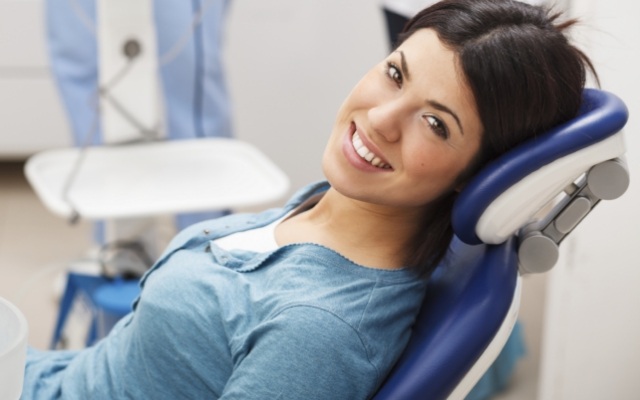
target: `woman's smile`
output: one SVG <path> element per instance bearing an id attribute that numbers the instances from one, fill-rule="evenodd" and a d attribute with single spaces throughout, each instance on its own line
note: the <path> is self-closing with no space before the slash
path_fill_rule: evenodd
<path id="1" fill-rule="evenodd" d="M 353 147 L 358 155 L 363 159 L 375 167 L 383 169 L 391 169 L 390 165 L 382 161 L 382 159 L 373 152 L 367 147 L 364 144 L 362 140 L 359 135 L 358 131 L 355 131 L 352 137 L 352 141 Z"/>
<path id="2" fill-rule="evenodd" d="M 378 172 L 385 171 L 392 171 L 392 167 L 386 160 L 378 149 L 366 139 L 365 135 L 361 133 L 355 123 L 351 123 L 344 137 L 343 150 L 347 159 L 355 167 L 362 170 Z"/>
<path id="3" fill-rule="evenodd" d="M 432 201 L 455 189 L 456 180 L 469 164 L 479 149 L 482 127 L 473 96 L 464 76 L 459 72 L 457 54 L 444 45 L 436 33 L 429 29 L 422 29 L 411 36 L 400 47 L 367 73 L 356 85 L 341 106 L 323 160 L 323 170 L 332 187 L 347 197 L 373 204 L 396 207 L 401 211 L 417 207 L 427 208 Z"/>

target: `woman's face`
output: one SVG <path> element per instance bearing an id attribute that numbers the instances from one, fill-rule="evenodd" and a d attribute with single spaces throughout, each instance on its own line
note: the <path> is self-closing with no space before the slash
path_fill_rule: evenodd
<path id="1" fill-rule="evenodd" d="M 472 93 L 457 66 L 456 54 L 443 46 L 434 30 L 422 29 L 413 34 L 393 53 L 367 73 L 352 91 L 341 106 L 323 158 L 323 169 L 328 180 L 337 191 L 349 197 L 370 203 L 403 208 L 423 207 L 446 192 L 455 189 L 456 179 L 464 170 L 479 150 L 482 128 Z"/>

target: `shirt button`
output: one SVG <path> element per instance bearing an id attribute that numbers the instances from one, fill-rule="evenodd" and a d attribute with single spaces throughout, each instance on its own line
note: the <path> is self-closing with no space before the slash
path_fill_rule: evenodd
<path id="1" fill-rule="evenodd" d="M 209 229 L 204 229 L 203 232 L 206 236 L 207 235 L 211 232 Z"/>

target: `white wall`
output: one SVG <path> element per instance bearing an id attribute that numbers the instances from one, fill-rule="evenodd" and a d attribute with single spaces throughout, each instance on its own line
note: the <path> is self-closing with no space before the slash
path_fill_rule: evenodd
<path id="1" fill-rule="evenodd" d="M 640 380 L 637 373 L 640 367 L 640 263 L 637 251 L 640 244 L 640 157 L 640 144 L 638 111 L 640 107 L 640 81 L 638 77 L 638 66 L 640 62 L 640 48 L 637 41 L 640 36 L 640 3 L 626 0 L 574 0 L 571 4 L 572 13 L 583 20 L 583 27 L 577 31 L 575 37 L 594 61 L 601 77 L 602 88 L 617 94 L 625 101 L 630 111 L 630 119 L 625 129 L 628 149 L 627 158 L 631 176 L 631 186 L 624 196 L 612 203 L 602 202 L 563 245 L 561 260 L 550 275 L 543 346 L 540 392 L 540 399 L 622 400 L 639 398 Z"/>
<path id="2" fill-rule="evenodd" d="M 235 124 L 237 136 L 256 145 L 275 161 L 290 176 L 293 190 L 313 181 L 322 179 L 321 156 L 336 113 L 342 101 L 361 76 L 386 55 L 386 39 L 381 12 L 377 1 L 367 0 L 234 0 L 228 22 L 226 50 L 227 69 L 235 111 Z"/>

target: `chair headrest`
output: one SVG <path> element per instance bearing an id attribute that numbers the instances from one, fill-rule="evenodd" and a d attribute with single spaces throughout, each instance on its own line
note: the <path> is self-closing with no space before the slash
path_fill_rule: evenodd
<path id="1" fill-rule="evenodd" d="M 504 242 L 529 221 L 546 204 L 559 194 L 568 185 L 594 165 L 621 155 L 626 151 L 621 131 L 628 118 L 628 111 L 621 99 L 611 93 L 594 89 L 585 89 L 581 108 L 577 117 L 543 134 L 524 142 L 487 165 L 473 178 L 460 194 L 453 208 L 452 221 L 454 232 L 460 239 L 469 244 L 489 243 L 495 244 Z"/>

